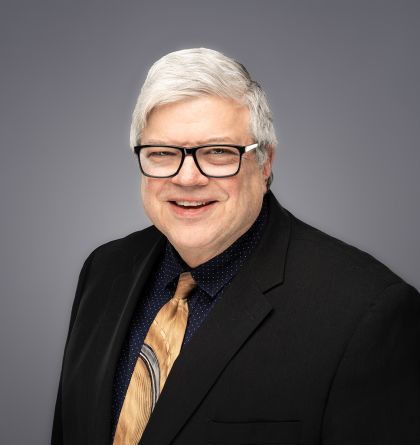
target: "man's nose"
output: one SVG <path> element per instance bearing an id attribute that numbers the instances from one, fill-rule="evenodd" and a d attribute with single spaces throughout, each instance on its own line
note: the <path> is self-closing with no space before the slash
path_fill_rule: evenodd
<path id="1" fill-rule="evenodd" d="M 188 186 L 205 185 L 208 183 L 209 179 L 200 172 L 196 164 L 192 155 L 186 155 L 182 166 L 180 170 L 177 175 L 171 178 L 173 183 L 184 186 Z"/>

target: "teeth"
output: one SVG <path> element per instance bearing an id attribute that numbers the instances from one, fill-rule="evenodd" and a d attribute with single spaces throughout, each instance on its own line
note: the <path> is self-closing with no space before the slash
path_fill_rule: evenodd
<path id="1" fill-rule="evenodd" d="M 195 206 L 200 206 L 205 205 L 209 202 L 199 201 L 194 202 L 188 201 L 175 201 L 177 205 L 182 206 L 186 206 L 190 207 Z"/>

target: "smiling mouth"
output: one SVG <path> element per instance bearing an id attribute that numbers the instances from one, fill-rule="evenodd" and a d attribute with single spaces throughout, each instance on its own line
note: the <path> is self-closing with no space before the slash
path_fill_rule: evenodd
<path id="1" fill-rule="evenodd" d="M 178 207 L 186 209 L 198 209 L 207 206 L 211 204 L 216 201 L 170 201 L 171 203 L 172 204 L 177 206 Z"/>

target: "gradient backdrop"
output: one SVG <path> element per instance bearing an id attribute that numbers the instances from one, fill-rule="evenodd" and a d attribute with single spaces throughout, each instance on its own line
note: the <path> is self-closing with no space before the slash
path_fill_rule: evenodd
<path id="1" fill-rule="evenodd" d="M 412 284 L 420 288 L 419 127 L 419 71 L 420 3 L 416 1 L 313 1 L 286 0 L 268 1 L 160 1 L 40 0 L 36 1 L 2 0 L 0 13 L 1 167 L 0 186 L 1 208 L 0 413 L 1 445 L 47 445 L 71 304 L 80 268 L 87 254 L 98 245 L 148 225 L 138 198 L 139 171 L 128 147 L 129 120 L 139 88 L 150 64 L 165 53 L 186 47 L 205 46 L 220 50 L 241 61 L 264 87 L 270 99 L 280 142 L 276 160 L 273 190 L 286 207 L 302 219 L 376 256 Z"/>

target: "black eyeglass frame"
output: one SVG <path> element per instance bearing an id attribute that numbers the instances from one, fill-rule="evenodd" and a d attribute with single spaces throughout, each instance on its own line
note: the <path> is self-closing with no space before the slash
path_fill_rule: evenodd
<path id="1" fill-rule="evenodd" d="M 208 144 L 191 147 L 187 147 L 168 145 L 159 145 L 155 144 L 139 145 L 133 148 L 138 160 L 139 166 L 142 174 L 148 177 L 160 179 L 169 178 L 176 176 L 182 168 L 186 155 L 192 155 L 196 166 L 202 175 L 211 178 L 223 178 L 235 176 L 239 173 L 241 167 L 242 155 L 258 147 L 259 143 L 255 143 L 245 146 L 230 144 Z M 228 175 L 217 176 L 205 174 L 201 168 L 197 159 L 196 154 L 197 150 L 203 148 L 210 148 L 212 147 L 226 147 L 238 149 L 239 153 L 239 160 L 238 167 L 236 172 Z M 181 151 L 182 157 L 178 168 L 175 173 L 167 176 L 156 176 L 145 173 L 141 164 L 140 157 L 140 151 L 145 148 L 149 148 L 152 147 L 157 147 L 177 149 Z"/>

